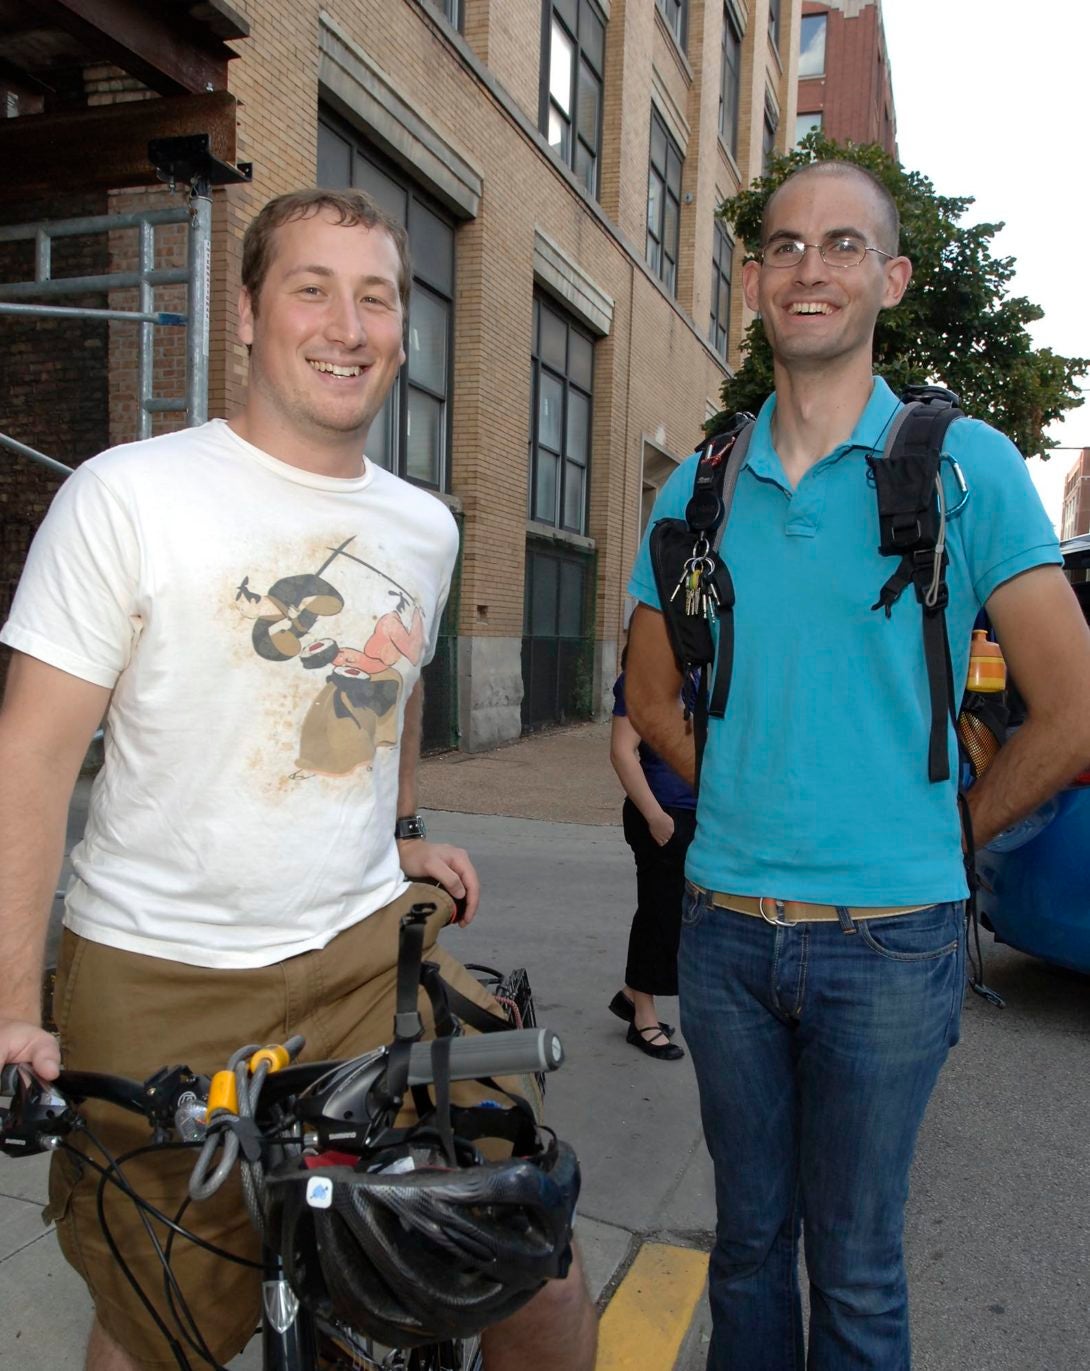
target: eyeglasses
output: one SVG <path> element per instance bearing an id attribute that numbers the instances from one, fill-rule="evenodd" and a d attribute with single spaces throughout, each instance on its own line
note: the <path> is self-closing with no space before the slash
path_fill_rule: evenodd
<path id="1" fill-rule="evenodd" d="M 807 243 L 801 240 L 782 238 L 776 239 L 761 252 L 761 260 L 764 265 L 779 268 L 791 268 L 800 264 L 808 248 L 814 248 L 827 265 L 838 268 L 846 268 L 859 265 L 864 261 L 867 253 L 874 253 L 891 261 L 893 255 L 875 247 L 866 245 L 861 239 L 847 234 L 828 238 L 821 244 Z"/>

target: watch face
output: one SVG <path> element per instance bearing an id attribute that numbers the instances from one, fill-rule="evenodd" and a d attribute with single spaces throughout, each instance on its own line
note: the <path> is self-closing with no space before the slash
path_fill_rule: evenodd
<path id="1" fill-rule="evenodd" d="M 398 818 L 395 827 L 395 837 L 400 840 L 418 838 L 424 838 L 426 834 L 426 829 L 423 819 L 418 815 Z"/>

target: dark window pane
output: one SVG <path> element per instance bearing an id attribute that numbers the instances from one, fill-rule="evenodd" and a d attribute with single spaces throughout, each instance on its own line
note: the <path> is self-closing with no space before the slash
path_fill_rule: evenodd
<path id="1" fill-rule="evenodd" d="M 449 333 L 449 306 L 428 293 L 425 289 L 417 289 L 411 298 L 407 348 L 409 377 L 442 396 L 447 393 L 447 344 Z"/>
<path id="2" fill-rule="evenodd" d="M 560 636 L 571 637 L 581 636 L 583 629 L 584 574 L 582 565 L 569 561 L 559 563 L 558 610 L 558 631 Z"/>
<path id="3" fill-rule="evenodd" d="M 667 196 L 665 204 L 663 234 L 662 238 L 664 250 L 672 259 L 676 260 L 677 254 L 679 230 L 678 203 L 673 197 Z"/>
<path id="4" fill-rule="evenodd" d="M 541 359 L 557 370 L 563 372 L 566 367 L 566 343 L 568 330 L 566 322 L 548 307 L 543 305 L 541 311 L 539 353 Z"/>
<path id="5" fill-rule="evenodd" d="M 560 565 L 555 559 L 535 556 L 532 560 L 531 593 L 529 632 L 535 636 L 553 636 L 556 632 Z"/>
<path id="6" fill-rule="evenodd" d="M 650 157 L 651 163 L 661 175 L 665 175 L 666 155 L 666 144 L 667 136 L 665 127 L 657 116 L 653 114 L 651 124 L 651 140 Z"/>
<path id="7" fill-rule="evenodd" d="M 587 464 L 590 445 L 590 399 L 570 388 L 568 398 L 567 431 L 566 456 L 583 467 Z"/>
<path id="8" fill-rule="evenodd" d="M 569 376 L 572 381 L 589 391 L 591 389 L 592 377 L 593 345 L 590 340 L 572 328 L 569 335 Z"/>
<path id="9" fill-rule="evenodd" d="M 652 234 L 649 227 L 647 242 L 647 260 L 652 270 L 658 273 L 661 265 L 661 249 L 659 244 Z"/>
<path id="10" fill-rule="evenodd" d="M 562 17 L 572 33 L 577 32 L 579 0 L 553 0 L 553 7 L 556 13 Z"/>
<path id="11" fill-rule="evenodd" d="M 679 199 L 681 191 L 681 157 L 672 141 L 668 143 L 666 184 L 669 190 Z"/>
<path id="12" fill-rule="evenodd" d="M 444 441 L 443 426 L 443 403 L 409 386 L 407 428 L 406 474 L 409 478 L 438 486 L 441 478 Z"/>
<path id="13" fill-rule="evenodd" d="M 352 151 L 348 142 L 335 133 L 320 121 L 318 128 L 317 169 L 318 184 L 325 187 L 336 188 L 343 188 L 351 185 L 351 159 Z"/>
<path id="14" fill-rule="evenodd" d="M 538 441 L 540 446 L 547 447 L 557 453 L 562 452 L 563 430 L 562 423 L 564 387 L 562 382 L 548 373 L 542 372 L 539 383 Z"/>
<path id="15" fill-rule="evenodd" d="M 380 413 L 372 422 L 365 447 L 366 455 L 377 464 L 395 472 L 397 471 L 397 460 L 396 445 L 399 404 L 400 376 L 391 388 Z"/>
<path id="16" fill-rule="evenodd" d="M 389 214 L 403 224 L 406 222 L 406 206 L 407 196 L 405 190 L 371 162 L 357 152 L 354 161 L 354 176 L 353 185 L 365 191 Z"/>
<path id="17" fill-rule="evenodd" d="M 557 478 L 559 458 L 548 452 L 539 448 L 536 455 L 533 517 L 549 524 L 556 524 Z"/>
<path id="18" fill-rule="evenodd" d="M 583 529 L 585 470 L 580 466 L 569 462 L 565 464 L 564 507 L 562 523 L 566 529 L 579 531 Z"/>
<path id="19" fill-rule="evenodd" d="M 649 233 L 654 235 L 657 240 L 661 239 L 662 227 L 662 210 L 663 190 L 662 183 L 658 176 L 652 172 L 649 176 L 647 220 Z"/>
<path id="20" fill-rule="evenodd" d="M 414 275 L 428 282 L 448 296 L 453 294 L 453 230 L 414 197 L 410 204 L 409 234 Z"/>
<path id="21" fill-rule="evenodd" d="M 576 144 L 574 173 L 591 194 L 595 194 L 597 189 L 596 170 L 597 165 L 595 156 L 581 139 Z"/>
<path id="22" fill-rule="evenodd" d="M 585 0 L 581 8 L 580 29 L 580 45 L 584 55 L 600 75 L 603 71 L 604 61 L 604 40 L 605 30 L 604 25 Z"/>
<path id="23" fill-rule="evenodd" d="M 601 84 L 586 62 L 580 62 L 579 74 L 577 118 L 577 130 L 591 146 L 596 146 L 599 123 Z"/>

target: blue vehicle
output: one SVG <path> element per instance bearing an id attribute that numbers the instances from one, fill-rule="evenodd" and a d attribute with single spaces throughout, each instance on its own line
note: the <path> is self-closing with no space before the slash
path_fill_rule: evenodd
<path id="1" fill-rule="evenodd" d="M 1074 971 L 1090 974 L 1090 774 L 1087 770 L 1040 808 L 978 853 L 977 868 L 983 882 L 977 898 L 985 925 L 993 930 L 997 940 L 1029 954 Z M 1064 563 L 1089 623 L 1090 619 L 1090 534 L 1063 542 Z"/>

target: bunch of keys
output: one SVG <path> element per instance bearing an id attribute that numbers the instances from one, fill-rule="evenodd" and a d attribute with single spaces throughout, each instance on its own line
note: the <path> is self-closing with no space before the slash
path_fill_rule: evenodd
<path id="1" fill-rule="evenodd" d="M 686 562 L 680 579 L 671 597 L 671 603 L 683 589 L 685 593 L 684 612 L 689 617 L 704 617 L 710 622 L 714 621 L 720 602 L 714 579 L 715 563 L 708 555 L 693 555 Z"/>

